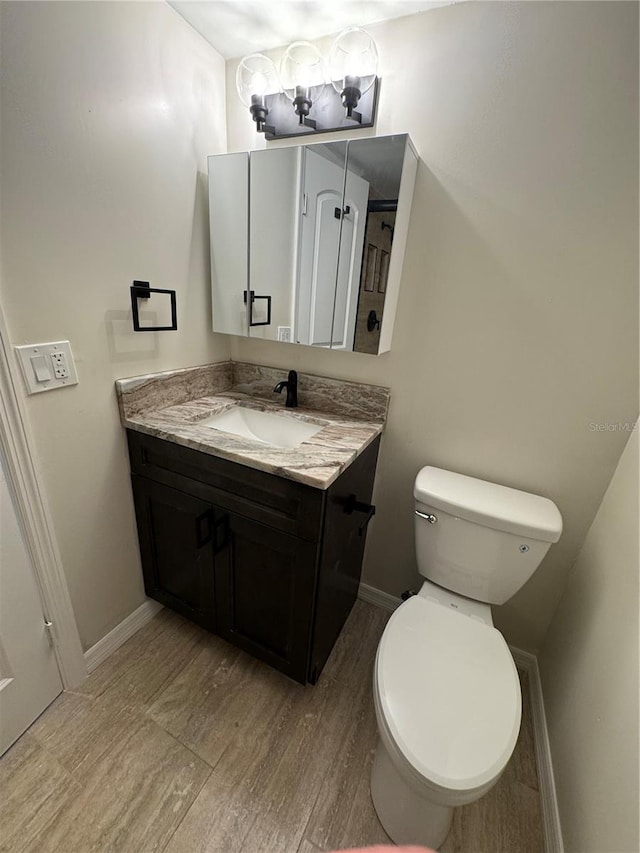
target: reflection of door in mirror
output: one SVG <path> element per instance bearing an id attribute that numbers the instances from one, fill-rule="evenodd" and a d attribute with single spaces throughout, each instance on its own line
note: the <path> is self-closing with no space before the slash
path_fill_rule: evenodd
<path id="1" fill-rule="evenodd" d="M 304 175 L 299 257 L 299 275 L 296 308 L 295 340 L 299 343 L 324 347 L 330 347 L 339 248 L 346 144 L 334 145 L 319 145 L 304 149 Z"/>
<path id="2" fill-rule="evenodd" d="M 381 321 L 383 315 L 386 287 L 396 214 L 395 211 L 377 211 L 374 201 L 370 206 L 365 235 L 363 260 L 357 314 L 354 351 L 363 353 L 378 354 Z M 375 312 L 375 324 L 369 320 L 372 311 Z"/>
<path id="3" fill-rule="evenodd" d="M 340 238 L 340 251 L 333 317 L 332 340 L 331 349 L 353 350 L 358 300 L 358 294 L 369 193 L 369 182 L 348 169 L 346 173 L 344 208 Z"/>

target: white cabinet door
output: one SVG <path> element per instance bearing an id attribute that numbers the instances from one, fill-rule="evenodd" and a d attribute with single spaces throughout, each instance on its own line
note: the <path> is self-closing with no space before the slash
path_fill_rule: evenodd
<path id="1" fill-rule="evenodd" d="M 26 548 L 4 469 L 4 459 L 0 459 L 0 755 L 11 745 L 63 689 L 54 653 L 50 645 L 40 598 L 30 558 Z"/>

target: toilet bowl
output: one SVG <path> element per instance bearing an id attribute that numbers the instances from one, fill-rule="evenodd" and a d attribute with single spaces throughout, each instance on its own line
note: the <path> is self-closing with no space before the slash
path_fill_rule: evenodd
<path id="1" fill-rule="evenodd" d="M 379 737 L 371 784 L 374 803 L 382 824 L 396 843 L 423 843 L 437 849 L 447 835 L 455 806 L 465 805 L 481 797 L 498 781 L 515 747 L 521 721 L 521 693 L 516 668 L 504 638 L 493 626 L 455 608 L 457 596 L 451 596 L 451 606 L 428 597 L 430 584 L 425 583 L 420 594 L 409 599 L 391 616 L 378 649 L 374 672 L 374 699 Z"/>
<path id="2" fill-rule="evenodd" d="M 439 847 L 448 835 L 454 808 L 478 800 L 498 781 L 514 750 L 521 722 L 521 691 L 516 667 L 504 637 L 493 625 L 490 604 L 504 601 L 529 578 L 562 528 L 561 515 L 551 500 L 439 469 L 427 468 L 418 473 L 414 490 L 416 501 L 416 547 L 419 573 L 425 578 L 421 590 L 396 609 L 386 626 L 378 648 L 374 671 L 374 701 L 379 736 L 371 779 L 372 800 L 383 827 L 395 843 Z"/>

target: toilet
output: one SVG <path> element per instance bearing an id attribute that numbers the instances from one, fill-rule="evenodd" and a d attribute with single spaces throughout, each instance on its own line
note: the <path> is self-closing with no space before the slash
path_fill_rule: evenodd
<path id="1" fill-rule="evenodd" d="M 418 571 L 424 579 L 422 587 L 393 613 L 384 631 L 377 652 L 374 674 L 374 701 L 379 735 L 371 778 L 371 793 L 376 812 L 387 834 L 398 844 L 420 844 L 437 849 L 444 841 L 450 829 L 454 808 L 478 800 L 498 781 L 514 750 L 521 722 L 521 691 L 515 664 L 505 639 L 492 623 L 491 605 L 505 603 L 525 584 L 562 531 L 562 519 L 557 506 L 546 498 L 430 466 L 420 469 L 414 484 L 415 512 L 415 537 Z"/>

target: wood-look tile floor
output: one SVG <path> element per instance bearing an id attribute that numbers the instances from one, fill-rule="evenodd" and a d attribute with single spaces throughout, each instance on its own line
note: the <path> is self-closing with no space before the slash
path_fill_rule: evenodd
<path id="1" fill-rule="evenodd" d="M 388 613 L 358 601 L 316 687 L 303 687 L 165 609 L 96 670 L 78 692 L 64 692 L 0 760 L 0 851 L 51 853 L 160 853 L 309 853 L 390 842 L 377 819 L 369 796 L 369 776 L 377 736 L 371 689 L 374 656 Z M 543 849 L 539 800 L 527 685 L 523 682 L 523 724 L 514 757 L 496 787 L 480 801 L 457 811 L 442 853 L 540 853 Z"/>

